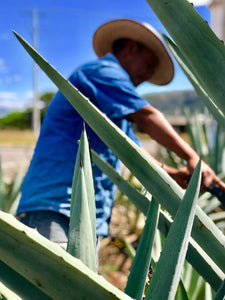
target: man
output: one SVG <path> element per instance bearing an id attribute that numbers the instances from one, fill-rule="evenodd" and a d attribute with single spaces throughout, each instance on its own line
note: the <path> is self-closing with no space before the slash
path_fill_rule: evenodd
<path id="1" fill-rule="evenodd" d="M 140 129 L 145 132 L 162 145 L 170 149 L 187 162 L 187 166 L 177 170 L 164 164 L 164 168 L 183 188 L 187 188 L 187 177 L 192 174 L 199 158 L 196 152 L 179 137 L 160 112 L 152 106 L 135 92 L 135 87 L 145 81 L 160 85 L 168 84 L 172 79 L 174 72 L 173 62 L 159 34 L 148 25 L 125 19 L 110 21 L 98 28 L 94 35 L 93 42 L 94 49 L 99 58 L 92 62 L 84 65 L 79 68 L 70 76 L 69 80 L 104 113 L 133 140 L 140 146 L 140 142 L 134 134 L 131 125 L 134 121 Z M 22 187 L 22 195 L 18 209 L 20 220 L 29 226 L 37 228 L 40 233 L 65 248 L 66 246 L 69 221 L 71 189 L 73 172 L 78 144 L 84 121 L 59 91 L 53 99 L 46 114 L 32 160 Z M 115 187 L 95 165 L 93 168 L 96 199 L 97 236 L 108 236 L 109 224 L 115 191 Z M 95 150 L 101 157 L 119 171 L 120 167 L 120 162 L 111 151 L 87 125 L 86 129 L 91 148 Z M 209 187 L 213 183 L 217 183 L 225 192 L 225 185 L 216 176 L 212 169 L 203 162 L 202 175 L 202 189 Z"/>

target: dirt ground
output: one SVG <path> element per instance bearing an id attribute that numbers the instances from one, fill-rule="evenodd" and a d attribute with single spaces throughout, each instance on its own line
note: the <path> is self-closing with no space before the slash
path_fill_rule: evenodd
<path id="1" fill-rule="evenodd" d="M 15 147 L 9 146 L 0 146 L 0 158 L 3 176 L 4 181 L 7 182 L 11 182 L 11 181 L 20 168 L 24 168 L 24 172 L 25 172 L 28 166 L 33 154 L 33 147 L 25 146 L 19 146 Z"/>

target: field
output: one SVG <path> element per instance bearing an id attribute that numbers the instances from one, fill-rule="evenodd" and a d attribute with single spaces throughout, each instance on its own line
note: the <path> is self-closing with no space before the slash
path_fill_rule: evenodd
<path id="1" fill-rule="evenodd" d="M 3 176 L 4 181 L 9 183 L 20 169 L 20 168 L 24 168 L 24 173 L 28 165 L 32 156 L 34 147 L 36 140 L 36 138 L 31 130 L 27 130 L 23 131 L 19 130 L 0 130 L 0 157 L 1 165 Z"/>
<path id="2" fill-rule="evenodd" d="M 31 130 L 12 130 L 7 129 L 3 130 L 0 130 L 0 146 L 29 146 L 33 147 L 35 145 L 36 139 L 36 138 Z"/>

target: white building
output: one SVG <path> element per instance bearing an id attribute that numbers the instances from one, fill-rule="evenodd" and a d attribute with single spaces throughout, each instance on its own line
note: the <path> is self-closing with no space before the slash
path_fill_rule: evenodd
<path id="1" fill-rule="evenodd" d="M 213 0 L 208 2 L 211 2 L 207 5 L 211 13 L 211 27 L 215 33 L 218 37 L 220 39 L 224 41 L 225 41 L 225 0 Z"/>

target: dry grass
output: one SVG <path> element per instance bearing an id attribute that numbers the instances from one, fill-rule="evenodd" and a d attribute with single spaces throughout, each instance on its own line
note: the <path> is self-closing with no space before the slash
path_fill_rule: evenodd
<path id="1" fill-rule="evenodd" d="M 32 131 L 30 130 L 4 129 L 6 130 L 0 130 L 0 145 L 15 146 L 34 146 L 36 142 L 37 139 Z"/>

